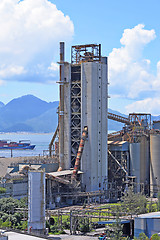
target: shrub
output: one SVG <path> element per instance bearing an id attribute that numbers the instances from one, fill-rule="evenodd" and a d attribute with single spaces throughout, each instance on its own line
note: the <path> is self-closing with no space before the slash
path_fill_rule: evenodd
<path id="1" fill-rule="evenodd" d="M 2 187 L 0 187 L 0 194 L 2 194 L 6 192 L 6 189 Z"/>
<path id="2" fill-rule="evenodd" d="M 160 236 L 157 234 L 153 234 L 151 238 L 153 240 L 160 240 Z"/>

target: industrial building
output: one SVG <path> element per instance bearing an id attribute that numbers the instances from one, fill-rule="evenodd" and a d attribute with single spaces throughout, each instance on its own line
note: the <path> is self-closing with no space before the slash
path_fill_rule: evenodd
<path id="1" fill-rule="evenodd" d="M 152 213 L 148 213 L 139 215 L 139 216 L 134 219 L 134 233 L 135 237 L 138 237 L 141 232 L 145 233 L 149 238 L 150 239 L 153 234 L 160 234 L 160 212 L 154 212 Z"/>
<path id="2" fill-rule="evenodd" d="M 60 169 L 66 170 L 67 169 L 74 168 L 82 132 L 85 126 L 87 126 L 87 139 L 86 139 L 83 153 L 79 167 L 83 173 L 81 181 L 82 190 L 89 191 L 103 190 L 106 189 L 107 181 L 107 104 L 107 100 L 108 96 L 107 91 L 108 86 L 107 69 L 107 58 L 101 56 L 101 45 L 92 44 L 88 45 L 84 45 L 72 46 L 72 56 L 71 63 L 65 62 L 64 57 L 64 43 L 60 43 L 60 82 L 59 80 L 60 88 L 59 121 L 59 159 Z"/>
<path id="3" fill-rule="evenodd" d="M 156 197 L 160 186 L 160 178 L 158 174 L 160 141 L 159 121 L 154 121 L 152 127 L 151 114 L 147 113 L 131 113 L 128 117 L 124 117 L 114 114 L 108 112 L 108 79 L 107 74 L 108 70 L 107 57 L 101 57 L 101 45 L 93 44 L 72 46 L 71 53 L 71 63 L 65 62 L 64 53 L 64 43 L 60 43 L 60 78 L 59 82 L 60 96 L 60 100 L 58 112 L 59 123 L 50 144 L 50 156 L 53 149 L 59 158 L 59 171 L 64 170 L 74 169 L 71 180 L 72 184 L 77 180 L 76 186 L 80 186 L 79 190 L 83 192 L 102 191 L 107 191 L 106 197 L 110 200 L 119 199 L 124 191 L 129 186 L 133 186 L 135 192 L 142 192 L 149 196 Z M 108 118 L 125 124 L 122 130 L 107 135 L 107 122 Z M 78 170 L 82 171 L 81 177 L 77 178 L 76 174 Z"/>
<path id="4" fill-rule="evenodd" d="M 135 192 L 140 192 L 155 198 L 160 190 L 160 177 L 159 173 L 160 163 L 160 125 L 158 121 L 151 122 L 151 114 L 147 113 L 132 113 L 127 117 L 121 116 L 108 112 L 108 70 L 107 57 L 101 57 L 101 45 L 92 44 L 72 46 L 71 51 L 71 63 L 65 61 L 65 50 L 63 41 L 60 45 L 60 80 L 58 81 L 60 93 L 60 100 L 58 110 L 58 125 L 49 146 L 50 156 L 40 163 L 35 161 L 20 163 L 9 167 L 6 177 L 6 181 L 3 181 L 1 186 L 6 186 L 8 190 L 5 195 L 20 198 L 26 194 L 28 190 L 27 182 L 28 176 L 28 171 L 25 176 L 25 169 L 34 170 L 46 169 L 46 204 L 47 208 L 53 208 L 78 202 L 83 202 L 83 200 L 104 202 L 109 201 L 117 201 L 128 187 L 132 186 Z M 124 128 L 117 132 L 107 133 L 107 125 L 108 119 L 124 123 Z M 17 187 L 22 190 L 17 195 L 16 191 Z M 23 181 L 18 181 L 19 177 L 23 177 Z"/>

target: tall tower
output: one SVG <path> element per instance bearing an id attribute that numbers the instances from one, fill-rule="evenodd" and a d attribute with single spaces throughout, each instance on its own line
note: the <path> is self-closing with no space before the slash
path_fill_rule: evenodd
<path id="1" fill-rule="evenodd" d="M 85 144 L 81 162 L 81 170 L 83 171 L 82 184 L 86 191 L 102 190 L 106 188 L 107 174 L 107 170 L 108 166 L 107 161 L 107 110 L 108 88 L 108 81 L 107 72 L 108 66 L 106 57 L 101 57 L 101 45 L 93 44 L 83 45 L 72 46 L 71 56 L 72 60 L 71 64 L 64 61 L 64 59 L 60 62 L 61 66 L 60 71 L 60 93 L 61 97 L 63 91 L 64 95 L 60 99 L 60 104 L 61 114 L 63 114 L 63 127 L 59 120 L 60 138 L 60 147 L 63 140 L 62 145 L 64 146 L 63 151 L 59 147 L 60 165 L 64 170 L 74 166 L 83 128 L 86 126 L 88 127 L 88 137 Z M 64 43 L 60 43 L 60 46 L 64 45 Z M 63 75 L 65 79 L 61 79 Z M 60 114 L 58 118 L 61 118 Z M 62 156 L 64 156 L 62 161 Z"/>
<path id="2" fill-rule="evenodd" d="M 28 232 L 31 233 L 45 234 L 45 189 L 45 172 L 41 171 L 29 171 L 28 176 Z"/>

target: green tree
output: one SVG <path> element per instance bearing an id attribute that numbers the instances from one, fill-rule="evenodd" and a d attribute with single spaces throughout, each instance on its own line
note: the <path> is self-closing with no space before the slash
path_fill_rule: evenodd
<path id="1" fill-rule="evenodd" d="M 21 212 L 17 212 L 16 208 L 25 208 L 26 206 L 27 198 L 20 200 L 14 199 L 10 197 L 11 198 L 4 198 L 0 199 L 0 218 L 2 222 L 1 221 L 1 226 L 8 227 L 16 228 L 20 229 L 22 228 L 23 220 L 22 222 L 23 217 L 23 213 Z M 9 223 L 9 227 L 8 225 Z"/>
<path id="2" fill-rule="evenodd" d="M 19 206 L 19 204 L 17 199 L 14 199 L 10 197 L 8 198 L 4 198 L 0 199 L 0 207 L 1 211 L 9 214 L 10 213 L 14 214 L 13 213 L 15 212 L 15 208 L 18 208 Z"/>
<path id="3" fill-rule="evenodd" d="M 9 228 L 11 227 L 11 222 L 10 221 L 6 221 L 2 223 L 2 227 Z"/>
<path id="4" fill-rule="evenodd" d="M 27 230 L 28 224 L 28 222 L 26 221 L 22 221 L 21 224 L 22 225 L 21 229 L 23 230 Z"/>
<path id="5" fill-rule="evenodd" d="M 114 223 L 112 224 L 110 224 L 110 225 L 106 232 L 108 233 L 106 234 L 110 239 L 117 240 L 123 239 L 123 225 L 121 223 L 120 214 L 121 208 L 117 206 L 116 206 L 114 210 L 116 214 L 116 218 Z"/>
<path id="6" fill-rule="evenodd" d="M 127 212 L 133 214 L 141 214 L 146 212 L 147 210 L 146 208 L 147 204 L 147 200 L 145 196 L 140 193 L 134 193 L 133 189 L 131 188 L 129 188 L 128 191 L 125 192 L 122 198 L 122 203 L 121 205 L 124 212 Z"/>
<path id="7" fill-rule="evenodd" d="M 139 236 L 139 240 L 149 240 L 149 238 L 144 234 L 146 233 L 140 233 Z"/>
<path id="8" fill-rule="evenodd" d="M 157 234 L 153 234 L 151 238 L 153 240 L 160 240 L 160 236 Z"/>
<path id="9" fill-rule="evenodd" d="M 6 189 L 2 187 L 0 187 L 0 194 L 2 194 L 6 192 Z"/>
<path id="10" fill-rule="evenodd" d="M 149 240 L 149 238 L 144 234 L 146 233 L 140 233 L 138 238 L 134 237 L 135 240 Z"/>
<path id="11" fill-rule="evenodd" d="M 84 233 L 85 233 L 90 231 L 89 219 L 87 218 L 82 218 L 79 222 L 78 226 L 78 230 Z"/>
<path id="12" fill-rule="evenodd" d="M 158 199 L 157 206 L 157 210 L 160 211 L 160 192 L 158 192 L 158 197 L 157 195 Z"/>

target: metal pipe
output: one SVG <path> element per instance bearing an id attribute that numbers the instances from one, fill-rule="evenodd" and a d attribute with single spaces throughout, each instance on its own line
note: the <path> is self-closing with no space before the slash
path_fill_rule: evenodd
<path id="1" fill-rule="evenodd" d="M 64 42 L 60 42 L 60 84 L 59 88 L 60 94 L 59 113 L 59 170 L 62 169 L 60 170 L 64 169 Z"/>
<path id="2" fill-rule="evenodd" d="M 81 157 L 83 152 L 85 142 L 87 137 L 88 132 L 88 128 L 89 127 L 85 126 L 83 131 L 82 134 L 81 140 L 79 146 L 77 155 L 75 163 L 73 172 L 72 176 L 72 180 L 75 180 L 76 179 L 78 170 L 79 170 Z"/>
<path id="3" fill-rule="evenodd" d="M 53 144 L 58 132 L 59 126 L 60 125 L 58 125 L 53 136 L 51 141 L 49 145 L 49 152 L 50 158 L 52 155 L 52 150 Z"/>

